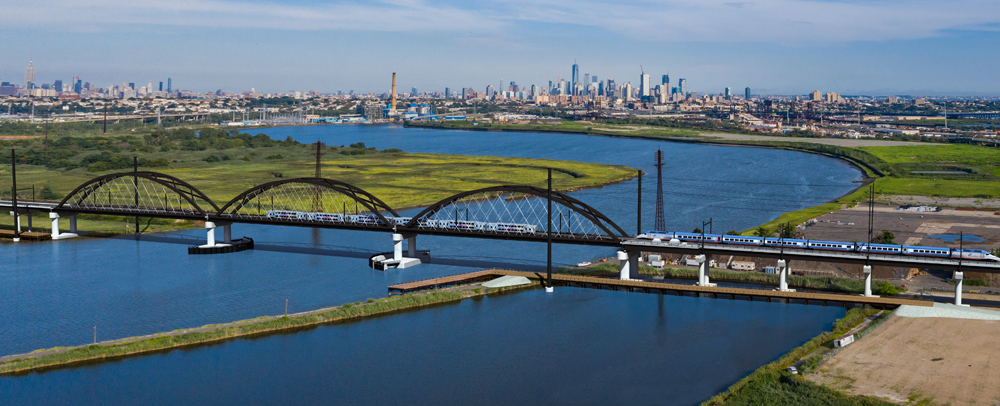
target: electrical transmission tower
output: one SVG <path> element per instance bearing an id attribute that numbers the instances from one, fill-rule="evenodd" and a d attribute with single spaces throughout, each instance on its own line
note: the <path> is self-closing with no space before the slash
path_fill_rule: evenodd
<path id="1" fill-rule="evenodd" d="M 657 179 L 656 211 L 654 229 L 658 231 L 666 231 L 664 214 L 663 195 L 662 179 L 663 155 L 662 150 L 658 150 L 655 155 L 656 157 Z"/>

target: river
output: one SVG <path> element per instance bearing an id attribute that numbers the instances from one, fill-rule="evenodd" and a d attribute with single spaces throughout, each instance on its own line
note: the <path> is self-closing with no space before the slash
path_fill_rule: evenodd
<path id="1" fill-rule="evenodd" d="M 488 299 L 356 323 L 143 357 L 108 364 L 0 379 L 0 393 L 22 393 L 26 402 L 43 395 L 56 404 L 73 399 L 79 403 L 245 403 L 225 399 L 296 403 L 332 401 L 336 392 L 348 399 L 394 395 L 394 389 L 423 403 L 448 399 L 503 403 L 548 396 L 555 402 L 691 404 L 710 395 L 828 327 L 844 310 L 630 294 L 565 288 L 550 296 L 535 292 Z M 231 255 L 187 256 L 184 246 L 204 239 L 204 230 L 131 238 L 77 240 L 0 246 L 5 262 L 0 267 L 0 355 L 90 342 L 94 325 L 103 340 L 282 313 L 287 298 L 290 311 L 310 310 L 385 295 L 388 284 L 463 272 L 492 265 L 523 269 L 544 268 L 545 244 L 418 236 L 419 249 L 430 249 L 435 263 L 382 273 L 367 268 L 367 256 L 391 248 L 388 234 L 236 224 L 233 234 L 253 237 L 259 249 Z M 785 212 L 825 202 L 851 190 L 861 174 L 843 162 L 819 156 L 778 150 L 685 144 L 564 134 L 486 133 L 405 128 L 397 126 L 327 126 L 262 129 L 271 136 L 338 145 L 359 142 L 380 148 L 399 148 L 407 151 L 562 159 L 628 165 L 655 175 L 651 153 L 661 147 L 667 157 L 664 186 L 668 228 L 687 230 L 712 217 L 715 231 L 750 228 Z M 635 180 L 615 185 L 571 193 L 631 231 L 635 229 Z M 554 260 L 562 265 L 614 254 L 609 248 L 556 246 Z M 644 225 L 652 226 L 655 177 L 647 176 L 644 183 Z M 598 379 L 645 383 L 616 390 L 609 386 L 584 396 Z M 695 394 L 673 403 L 660 398 L 667 383 Z M 127 376 L 135 390 L 121 390 L 120 376 Z M 209 391 L 232 395 L 215 402 Z M 662 385 L 643 389 L 652 377 Z M 552 389 L 544 391 L 547 377 L 554 377 Z M 248 385 L 257 378 L 274 384 Z M 331 388 L 316 391 L 320 381 Z"/>

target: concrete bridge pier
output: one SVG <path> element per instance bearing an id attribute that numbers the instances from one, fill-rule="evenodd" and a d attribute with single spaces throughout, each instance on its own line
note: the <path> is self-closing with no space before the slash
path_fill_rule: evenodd
<path id="1" fill-rule="evenodd" d="M 617 258 L 620 262 L 620 280 L 629 280 L 638 278 L 639 273 L 638 254 L 634 254 L 623 250 L 617 251 Z"/>
<path id="2" fill-rule="evenodd" d="M 411 235 L 406 238 L 407 242 L 407 256 L 411 258 L 417 257 L 416 248 L 416 235 Z"/>
<path id="3" fill-rule="evenodd" d="M 963 281 L 964 273 L 957 270 L 954 274 L 954 279 L 956 288 L 955 293 L 955 305 L 960 306 L 970 306 L 962 304 L 962 295 Z"/>
<path id="4" fill-rule="evenodd" d="M 70 232 L 62 233 L 59 228 L 59 219 L 64 215 L 57 212 L 49 212 L 49 217 L 51 220 L 51 238 L 54 240 L 71 238 L 79 236 L 76 229 L 76 214 L 71 214 L 67 216 L 70 220 Z"/>
<path id="5" fill-rule="evenodd" d="M 205 225 L 207 233 L 207 238 L 206 245 L 200 246 L 202 248 L 217 247 L 215 229 L 219 227 L 223 227 L 223 232 L 225 240 L 224 245 L 231 245 L 231 234 L 230 227 L 232 223 L 228 222 L 218 222 L 206 221 Z"/>
<path id="6" fill-rule="evenodd" d="M 697 255 L 695 258 L 699 265 L 699 282 L 695 285 L 700 286 L 715 287 L 718 285 L 715 283 L 711 283 L 709 277 L 709 266 L 710 264 L 709 257 L 703 254 L 701 255 Z"/>
<path id="7" fill-rule="evenodd" d="M 11 211 L 10 214 L 15 217 L 15 226 L 17 233 L 21 233 L 21 213 L 17 213 L 16 216 L 14 211 Z M 13 238 L 13 242 L 19 242 L 21 238 Z"/>
<path id="8" fill-rule="evenodd" d="M 863 296 L 868 297 L 876 297 L 872 293 L 872 269 L 870 265 L 866 265 L 862 268 L 865 275 L 864 292 Z"/>
<path id="9" fill-rule="evenodd" d="M 779 286 L 778 291 L 787 292 L 793 292 L 796 290 L 788 288 L 787 279 L 790 272 L 790 268 L 786 260 L 778 260 L 777 265 L 779 272 Z"/>
<path id="10" fill-rule="evenodd" d="M 392 233 L 393 245 L 393 256 L 389 265 L 396 268 L 405 268 L 417 265 L 423 262 L 422 257 L 416 251 L 416 236 Z M 407 240 L 407 247 L 406 254 L 404 257 L 403 244 L 403 240 Z"/>

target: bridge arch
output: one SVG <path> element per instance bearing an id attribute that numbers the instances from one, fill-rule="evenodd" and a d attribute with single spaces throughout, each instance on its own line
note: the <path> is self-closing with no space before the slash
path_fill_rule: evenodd
<path id="1" fill-rule="evenodd" d="M 71 209 L 76 211 L 119 212 L 123 214 L 141 214 L 145 216 L 190 217 L 203 218 L 218 211 L 218 207 L 207 195 L 188 183 L 175 177 L 157 172 L 142 171 L 138 172 L 114 173 L 97 177 L 79 186 L 71 192 L 57 205 L 55 210 L 64 209 Z"/>
<path id="2" fill-rule="evenodd" d="M 521 185 L 502 185 L 464 192 L 444 199 L 428 207 L 412 218 L 404 227 L 411 228 L 444 227 L 447 222 L 467 221 L 485 223 L 477 232 L 488 234 L 538 234 L 547 232 L 547 189 Z M 552 191 L 552 201 L 553 235 L 567 239 L 583 239 L 628 237 L 627 233 L 604 214 L 583 202 L 565 194 Z M 511 225 L 506 229 L 494 225 L 499 224 Z M 517 225 L 528 225 L 534 228 L 517 227 Z"/>
<path id="3" fill-rule="evenodd" d="M 259 219 L 267 216 L 267 211 L 290 211 L 310 213 L 327 213 L 343 215 L 371 214 L 377 216 L 383 225 L 392 225 L 384 213 L 399 217 L 397 212 L 377 197 L 362 189 L 347 183 L 331 179 L 310 177 L 287 179 L 271 182 L 256 186 L 242 193 L 224 205 L 218 212 L 219 216 L 237 219 Z M 289 219 L 289 221 L 315 221 L 308 219 Z"/>

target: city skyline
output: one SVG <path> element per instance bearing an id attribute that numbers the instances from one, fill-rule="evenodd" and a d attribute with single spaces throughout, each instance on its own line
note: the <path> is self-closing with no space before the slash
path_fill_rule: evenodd
<path id="1" fill-rule="evenodd" d="M 969 0 L 948 3 L 887 1 L 871 4 L 777 0 L 738 3 L 665 1 L 653 5 L 612 5 L 598 1 L 579 3 L 502 1 L 490 4 L 406 2 L 320 4 L 310 0 L 275 2 L 212 1 L 200 2 L 108 2 L 44 0 L 27 4 L 0 0 L 7 12 L 1 17 L 0 37 L 9 48 L 0 58 L 0 80 L 20 84 L 26 61 L 34 59 L 40 83 L 80 76 L 99 84 L 157 81 L 170 76 L 192 91 L 256 89 L 270 93 L 297 90 L 387 92 L 391 72 L 398 72 L 401 88 L 436 89 L 469 87 L 484 88 L 502 78 L 515 78 L 518 83 L 542 85 L 558 77 L 571 78 L 570 61 L 578 60 L 580 77 L 589 74 L 638 87 L 639 65 L 653 75 L 669 73 L 689 79 L 692 91 L 719 93 L 726 87 L 759 89 L 754 94 L 805 94 L 814 89 L 831 89 L 843 94 L 1000 95 L 1000 80 L 988 70 L 1000 60 L 992 49 L 1000 39 L 1000 13 L 989 1 Z"/>

